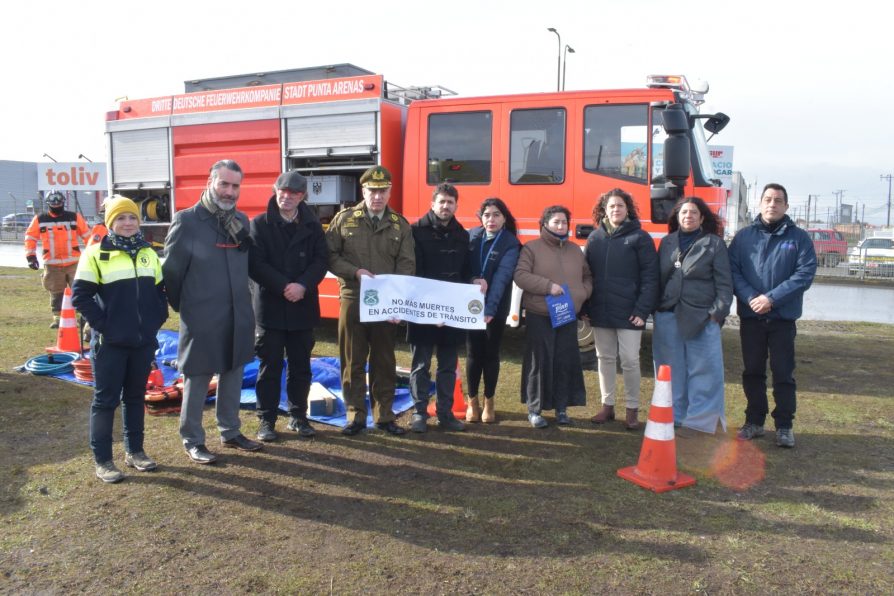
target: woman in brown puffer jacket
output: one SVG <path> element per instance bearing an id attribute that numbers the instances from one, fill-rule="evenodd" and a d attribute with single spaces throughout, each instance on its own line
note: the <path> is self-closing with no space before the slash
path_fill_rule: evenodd
<path id="1" fill-rule="evenodd" d="M 523 304 L 526 320 L 526 344 L 522 373 L 521 400 L 528 408 L 528 418 L 534 428 L 543 428 L 549 425 L 540 413 L 544 410 L 556 409 L 556 424 L 569 425 L 571 421 L 567 414 L 567 407 L 586 405 L 586 395 L 577 338 L 576 316 L 592 291 L 592 276 L 580 247 L 569 241 L 570 211 L 564 206 L 557 205 L 546 208 L 540 220 L 541 237 L 523 245 L 513 280 L 523 291 Z M 546 296 L 560 296 L 566 293 L 570 294 L 575 316 L 559 327 L 553 327 Z"/>

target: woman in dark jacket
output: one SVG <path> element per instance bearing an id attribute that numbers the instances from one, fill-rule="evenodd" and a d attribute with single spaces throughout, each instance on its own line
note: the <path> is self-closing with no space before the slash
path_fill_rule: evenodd
<path id="1" fill-rule="evenodd" d="M 105 217 L 108 233 L 101 241 L 88 247 L 79 261 L 72 288 L 72 304 L 88 322 L 92 330 L 91 348 L 94 379 L 94 395 L 91 406 L 90 427 L 90 444 L 94 455 L 96 476 L 105 483 L 119 482 L 125 477 L 112 460 L 112 438 L 115 410 L 121 404 L 124 436 L 125 465 L 140 471 L 154 470 L 158 465 L 144 452 L 144 405 L 147 380 L 158 344 L 156 336 L 168 313 L 159 257 L 140 233 L 140 211 L 136 204 L 125 196 L 113 195 L 106 203 Z"/>
<path id="2" fill-rule="evenodd" d="M 483 226 L 471 229 L 469 251 L 470 269 L 473 279 L 484 279 L 487 283 L 484 316 L 487 326 L 485 330 L 469 331 L 467 337 L 467 362 L 466 367 L 468 397 L 466 421 L 491 423 L 495 421 L 494 397 L 500 369 L 500 349 L 512 292 L 512 277 L 518 260 L 520 247 L 515 220 L 505 203 L 500 198 L 488 198 L 480 206 L 478 216 Z M 482 412 L 479 401 L 479 387 L 482 375 L 484 379 L 484 408 Z"/>
<path id="3" fill-rule="evenodd" d="M 658 286 L 658 272 L 655 246 L 649 234 L 642 230 L 631 194 L 617 188 L 602 195 L 593 210 L 595 228 L 588 238 L 585 252 L 587 261 L 592 272 L 594 289 L 587 311 L 595 336 L 602 404 L 602 410 L 590 420 L 598 425 L 615 418 L 616 382 L 616 361 L 620 357 L 626 396 L 625 427 L 630 430 L 639 429 L 638 414 L 641 381 L 639 355 L 642 333 L 647 318 L 655 308 Z"/>
<path id="4" fill-rule="evenodd" d="M 668 225 L 669 233 L 660 243 L 659 258 L 661 296 L 655 318 L 653 345 L 655 368 L 663 364 L 670 365 L 675 425 L 713 434 L 719 422 L 725 432 L 726 426 L 724 407 L 724 368 L 720 328 L 730 310 L 733 292 L 729 261 L 720 223 L 701 198 L 687 197 L 677 203 Z"/>

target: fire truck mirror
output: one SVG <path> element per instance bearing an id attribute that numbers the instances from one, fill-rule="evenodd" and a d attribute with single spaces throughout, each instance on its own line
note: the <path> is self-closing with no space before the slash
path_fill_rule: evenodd
<path id="1" fill-rule="evenodd" d="M 690 173 L 691 166 L 690 147 L 690 140 L 686 134 L 671 134 L 665 141 L 664 146 L 664 175 L 666 179 L 678 186 L 683 186 L 688 178 Z"/>
<path id="2" fill-rule="evenodd" d="M 721 112 L 718 112 L 708 118 L 704 124 L 704 129 L 713 134 L 717 134 L 726 127 L 730 120 L 729 116 Z"/>
<path id="3" fill-rule="evenodd" d="M 672 104 L 661 112 L 665 130 L 668 135 L 681 134 L 687 133 L 691 128 L 689 119 L 682 105 L 678 104 Z"/>
<path id="4" fill-rule="evenodd" d="M 659 186 L 653 186 L 651 190 L 651 221 L 654 223 L 667 223 L 671 215 L 679 194 L 679 189 L 675 187 Z"/>

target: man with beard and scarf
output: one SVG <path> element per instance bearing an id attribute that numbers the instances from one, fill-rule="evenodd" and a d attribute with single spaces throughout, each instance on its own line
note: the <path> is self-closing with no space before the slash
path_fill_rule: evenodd
<path id="1" fill-rule="evenodd" d="M 37 243 L 41 242 L 44 267 L 42 275 L 42 285 L 52 297 L 50 301 L 53 318 L 50 328 L 58 328 L 64 292 L 66 287 L 72 284 L 81 252 L 89 237 L 90 232 L 82 216 L 74 212 L 64 210 L 64 195 L 59 192 L 51 192 L 45 199 L 48 208 L 47 212 L 36 215 L 26 231 L 24 244 L 28 266 L 34 270 L 39 269 L 37 254 Z"/>
<path id="2" fill-rule="evenodd" d="M 180 315 L 178 362 L 185 379 L 179 431 L 187 454 L 195 463 L 211 464 L 218 458 L 206 448 L 202 420 L 203 408 L 213 375 L 218 374 L 216 416 L 222 446 L 249 451 L 260 450 L 261 444 L 247 438 L 241 433 L 239 411 L 244 365 L 254 360 L 254 321 L 248 277 L 250 240 L 248 217 L 236 209 L 243 175 L 240 166 L 233 160 L 220 160 L 211 167 L 209 179 L 198 203 L 176 213 L 166 240 L 163 270 L 169 303 Z"/>
<path id="3" fill-rule="evenodd" d="M 250 275 L 255 284 L 253 290 L 254 309 L 257 320 L 255 347 L 260 362 L 256 387 L 259 427 L 257 438 L 262 441 L 273 441 L 278 438 L 275 429 L 281 397 L 284 351 L 288 361 L 286 385 L 287 403 L 290 416 L 288 427 L 302 437 L 313 437 L 316 433 L 307 418 L 308 396 L 312 378 L 310 359 L 315 340 L 313 329 L 320 323 L 320 309 L 318 285 L 326 275 L 328 263 L 328 250 L 322 226 L 313 209 L 306 204 L 307 179 L 298 172 L 290 171 L 280 175 L 273 186 L 275 194 L 269 199 L 266 212 L 255 217 L 251 223 Z"/>
<path id="4" fill-rule="evenodd" d="M 427 429 L 428 408 L 431 379 L 430 367 L 433 354 L 437 351 L 436 388 L 436 411 L 439 428 L 446 431 L 463 431 L 465 426 L 455 416 L 452 411 L 459 345 L 465 338 L 465 330 L 439 325 L 408 323 L 407 339 L 411 347 L 412 361 L 410 379 L 410 388 L 416 412 L 412 415 L 410 427 L 413 432 L 424 433 Z M 458 201 L 458 191 L 452 184 L 442 183 L 434 189 L 430 210 L 411 226 L 415 244 L 416 276 L 455 283 L 466 283 L 471 277 L 468 256 L 469 234 L 455 218 Z M 478 282 L 486 292 L 486 281 L 478 278 Z"/>

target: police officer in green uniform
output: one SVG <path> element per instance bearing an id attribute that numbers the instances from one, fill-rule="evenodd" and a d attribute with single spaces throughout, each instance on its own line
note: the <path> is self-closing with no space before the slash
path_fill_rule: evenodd
<path id="1" fill-rule="evenodd" d="M 338 329 L 339 349 L 343 395 L 346 402 L 348 423 L 342 430 L 343 435 L 354 436 L 367 427 L 365 363 L 369 360 L 369 390 L 373 421 L 378 428 L 395 435 L 402 435 L 406 431 L 395 423 L 392 409 L 396 380 L 394 356 L 396 325 L 400 321 L 361 323 L 359 316 L 360 280 L 364 275 L 373 277 L 377 274 L 415 275 L 415 253 L 413 237 L 409 223 L 399 214 L 388 208 L 391 190 L 391 173 L 381 165 L 368 169 L 360 178 L 364 202 L 338 212 L 330 224 L 326 236 L 329 253 L 329 268 L 340 280 L 340 311 Z"/>

